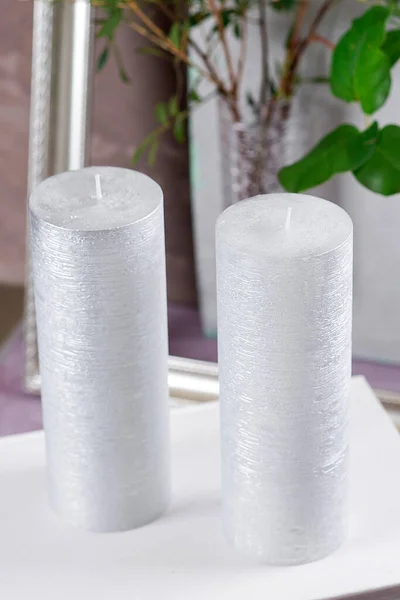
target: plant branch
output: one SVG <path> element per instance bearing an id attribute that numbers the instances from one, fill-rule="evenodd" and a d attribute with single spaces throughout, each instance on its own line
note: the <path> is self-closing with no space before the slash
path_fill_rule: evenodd
<path id="1" fill-rule="evenodd" d="M 293 54 L 290 60 L 284 76 L 281 82 L 280 89 L 285 96 L 290 96 L 292 92 L 293 82 L 294 76 L 300 60 L 308 46 L 312 42 L 315 35 L 317 35 L 316 31 L 328 11 L 332 8 L 334 4 L 341 0 L 325 0 L 317 12 L 311 24 L 308 32 L 305 38 L 298 43 L 293 52 Z"/>
<path id="2" fill-rule="evenodd" d="M 324 37 L 317 34 L 315 34 L 310 38 L 310 42 L 317 42 L 325 46 L 331 50 L 334 50 L 335 46 L 331 41 Z"/>
<path id="3" fill-rule="evenodd" d="M 140 7 L 136 1 L 137 0 L 125 0 L 126 4 L 141 21 L 148 31 L 152 33 L 158 40 L 162 41 L 164 49 L 166 49 L 181 60 L 184 64 L 190 64 L 187 53 L 173 43 L 162 30 L 162 29 L 157 26 Z"/>
<path id="4" fill-rule="evenodd" d="M 266 105 L 268 93 L 269 71 L 269 55 L 268 40 L 267 21 L 266 0 L 259 0 L 259 24 L 260 34 L 261 56 L 261 75 L 260 94 L 259 103 L 260 109 Z"/>
<path id="5" fill-rule="evenodd" d="M 212 62 L 210 57 L 204 52 L 194 39 L 188 37 L 188 43 L 202 60 L 219 92 L 223 95 L 226 96 L 228 93 L 225 86 L 223 81 L 217 72 Z"/>
<path id="6" fill-rule="evenodd" d="M 316 31 L 319 26 L 324 18 L 326 14 L 333 6 L 338 0 L 326 0 L 321 6 L 312 22 L 308 33 L 306 37 L 299 45 L 294 59 L 296 62 L 296 66 L 302 55 L 313 38 L 317 34 Z"/>
<path id="7" fill-rule="evenodd" d="M 239 55 L 237 71 L 237 88 L 239 89 L 242 80 L 247 50 L 247 40 L 248 32 L 247 21 L 245 17 L 242 17 L 241 36 L 240 53 Z M 260 0 L 261 4 L 265 0 Z"/>
<path id="8" fill-rule="evenodd" d="M 221 12 L 216 5 L 215 0 L 208 0 L 209 5 L 210 9 L 214 16 L 216 20 L 221 42 L 223 49 L 228 70 L 232 93 L 235 97 L 237 93 L 237 83 L 235 75 L 231 56 L 228 44 L 226 39 L 223 21 L 222 20 Z"/>
<path id="9" fill-rule="evenodd" d="M 201 76 L 214 82 L 206 71 L 202 70 L 199 66 L 191 62 L 186 54 L 176 53 L 166 41 L 164 38 L 160 38 L 150 32 L 142 25 L 136 22 L 132 21 L 128 23 L 129 27 L 138 33 L 143 37 L 151 42 L 155 45 L 169 54 L 172 58 L 176 57 L 183 63 L 192 68 L 198 71 Z"/>
<path id="10" fill-rule="evenodd" d="M 217 88 L 222 95 L 227 96 L 228 92 L 225 87 L 223 81 L 219 76 L 207 54 L 203 51 L 193 39 L 189 37 L 187 41 L 202 60 L 207 70 L 205 70 L 191 61 L 186 52 L 174 45 L 171 41 L 158 26 L 154 23 L 150 19 L 137 4 L 136 0 L 125 0 L 127 5 L 132 11 L 142 22 L 144 26 L 132 21 L 129 25 L 142 35 L 164 50 L 170 53 L 186 65 L 194 68 L 199 71 L 204 78 L 212 82 Z"/>
<path id="11" fill-rule="evenodd" d="M 176 16 L 172 10 L 171 10 L 167 7 L 167 3 L 163 0 L 151 0 L 149 1 L 153 3 L 165 14 L 163 15 L 167 16 L 170 21 L 173 22 L 176 20 Z"/>
<path id="12" fill-rule="evenodd" d="M 168 118 L 168 120 L 149 133 L 136 150 L 133 155 L 132 159 L 132 163 L 135 164 L 145 150 L 151 151 L 151 147 L 154 143 L 158 143 L 160 137 L 168 131 L 172 129 L 176 123 L 176 118 Z M 195 106 L 192 108 L 190 107 L 180 112 L 178 116 L 181 122 L 186 121 L 192 111 L 196 110 L 199 106 Z M 214 90 L 202 99 L 201 104 L 205 103 L 216 95 L 216 91 Z"/>
<path id="13" fill-rule="evenodd" d="M 309 0 L 299 0 L 296 11 L 295 21 L 294 25 L 288 44 L 289 50 L 293 51 L 299 40 L 301 31 L 304 21 L 306 15 L 309 7 Z"/>
<path id="14" fill-rule="evenodd" d="M 179 53 L 180 49 L 176 47 L 172 43 L 167 37 L 163 31 L 152 21 L 140 7 L 135 0 L 126 0 L 127 5 L 148 29 L 152 33 L 159 38 L 164 40 L 167 45 L 173 50 Z"/>

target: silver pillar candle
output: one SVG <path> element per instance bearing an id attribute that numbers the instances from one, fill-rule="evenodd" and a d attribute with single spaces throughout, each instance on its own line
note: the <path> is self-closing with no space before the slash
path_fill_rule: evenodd
<path id="1" fill-rule="evenodd" d="M 161 188 L 150 178 L 134 171 L 108 167 L 91 167 L 54 176 L 37 185 L 30 198 L 30 234 L 37 320 L 50 501 L 54 509 L 67 521 L 83 528 L 99 531 L 125 530 L 150 522 L 165 510 L 169 495 L 167 326 L 163 199 Z"/>
<path id="2" fill-rule="evenodd" d="M 319 559 L 337 548 L 345 538 L 348 452 L 348 401 L 351 365 L 352 249 L 352 224 L 350 218 L 340 207 L 316 197 L 292 194 L 272 194 L 253 198 L 231 206 L 219 218 L 216 228 L 219 354 L 222 455 L 223 517 L 225 534 L 237 550 L 269 564 L 295 564 Z"/>

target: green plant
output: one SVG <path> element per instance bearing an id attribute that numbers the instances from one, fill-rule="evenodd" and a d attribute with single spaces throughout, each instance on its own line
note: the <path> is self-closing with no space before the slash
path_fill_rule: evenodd
<path id="1" fill-rule="evenodd" d="M 234 122 L 243 121 L 243 102 L 245 98 L 264 131 L 269 125 L 281 98 L 288 98 L 295 92 L 299 63 L 308 46 L 313 43 L 330 43 L 317 35 L 317 29 L 325 15 L 333 5 L 342 0 L 327 0 L 321 1 L 304 39 L 300 37 L 300 32 L 308 7 L 308 1 L 302 0 L 92 0 L 93 4 L 103 9 L 103 17 L 98 21 L 97 38 L 104 40 L 104 46 L 98 58 L 98 69 L 103 68 L 110 56 L 115 55 L 122 79 L 127 79 L 115 39 L 115 34 L 121 23 L 125 23 L 139 34 L 146 43 L 137 50 L 142 54 L 149 54 L 161 59 L 172 61 L 178 71 L 183 64 L 191 71 L 190 84 L 187 96 L 183 85 L 179 85 L 175 95 L 167 102 L 158 104 L 154 113 L 158 124 L 157 128 L 147 136 L 136 150 L 133 159 L 134 163 L 146 152 L 150 162 L 154 162 L 160 137 L 171 129 L 179 142 L 185 138 L 185 123 L 190 111 L 217 94 L 227 107 Z M 293 13 L 293 23 L 288 38 L 285 42 L 286 54 L 284 61 L 273 71 L 269 65 L 267 9 Z M 263 58 L 261 62 L 259 93 L 255 96 L 243 89 L 243 73 L 247 49 L 247 39 L 250 34 L 259 36 Z M 211 91 L 205 98 L 200 91 L 205 79 L 211 84 Z M 168 23 L 167 28 L 161 28 L 154 18 L 157 11 Z M 232 41 L 239 46 L 238 59 L 233 60 Z M 198 28 L 206 26 L 202 41 L 195 35 Z M 282 119 L 288 117 L 283 110 Z"/>
<path id="2" fill-rule="evenodd" d="M 262 170 L 265 159 L 265 133 L 277 120 L 284 124 L 290 116 L 291 101 L 302 81 L 300 66 L 311 44 L 323 44 L 332 55 L 329 77 L 320 76 L 307 81 L 317 83 L 329 83 L 333 94 L 346 102 L 358 102 L 368 121 L 364 132 L 349 124 L 343 124 L 326 136 L 301 160 L 280 170 L 278 177 L 283 187 L 289 191 L 303 191 L 325 181 L 337 173 L 351 171 L 361 184 L 378 193 L 389 195 L 400 191 L 400 127 L 393 125 L 380 128 L 376 121 L 369 122 L 370 117 L 384 104 L 390 91 L 392 68 L 400 56 L 399 0 L 355 0 L 367 5 L 363 15 L 352 22 L 348 30 L 336 45 L 319 34 L 320 25 L 332 8 L 345 0 L 193 0 L 91 0 L 103 9 L 103 15 L 98 24 L 97 37 L 104 40 L 104 47 L 98 59 L 98 67 L 102 68 L 113 53 L 116 59 L 122 79 L 127 80 L 115 39 L 117 29 L 123 21 L 141 35 L 145 43 L 137 51 L 170 61 L 176 66 L 178 86 L 173 97 L 155 107 L 155 116 L 158 126 L 141 142 L 133 157 L 134 164 L 142 155 L 147 155 L 149 162 L 154 162 L 161 136 L 171 130 L 178 141 L 185 140 L 185 123 L 190 112 L 213 96 L 218 95 L 229 111 L 233 122 L 243 122 L 243 103 L 247 102 L 259 127 L 260 135 L 259 154 L 255 157 L 253 180 L 258 181 L 258 193 L 263 192 Z M 272 70 L 269 59 L 268 10 L 285 12 L 290 22 L 289 35 L 283 42 L 285 49 L 284 61 Z M 254 35 L 255 26 L 260 40 L 262 55 L 258 95 L 243 89 L 243 71 L 246 58 L 248 35 Z M 188 94 L 182 82 L 181 67 L 186 66 L 191 72 Z M 161 28 L 155 20 L 155 10 L 162 14 L 168 26 Z M 211 91 L 205 98 L 200 92 L 204 79 L 210 83 Z M 238 59 L 233 59 L 232 40 L 239 46 Z M 205 30 L 201 44 L 195 31 L 200 27 Z"/>
<path id="3" fill-rule="evenodd" d="M 390 92 L 391 84 L 391 70 L 400 57 L 400 29 L 396 27 L 400 11 L 396 2 L 387 2 L 386 6 L 381 5 L 369 7 L 362 16 L 354 20 L 349 29 L 338 42 L 332 53 L 329 81 L 332 92 L 335 96 L 346 102 L 357 102 L 366 117 L 367 126 L 364 131 L 359 131 L 355 126 L 348 124 L 341 125 L 324 137 L 304 158 L 280 171 L 279 179 L 283 187 L 288 191 L 299 192 L 323 183 L 337 173 L 351 172 L 360 183 L 372 191 L 385 195 L 400 193 L 400 126 L 393 124 L 380 128 L 377 121 L 368 124 L 371 116 L 384 105 Z"/>
<path id="4" fill-rule="evenodd" d="M 247 17 L 249 9 L 255 4 L 255 0 L 235 0 L 232 6 L 223 1 L 213 0 L 92 0 L 93 4 L 103 8 L 103 18 L 98 22 L 97 37 L 104 40 L 105 45 L 98 59 L 98 69 L 103 68 L 110 56 L 114 51 L 122 77 L 126 79 L 115 40 L 115 34 L 119 25 L 124 22 L 139 34 L 145 43 L 137 50 L 141 54 L 148 54 L 173 63 L 176 69 L 178 85 L 175 95 L 166 102 L 160 102 L 155 109 L 155 117 L 158 124 L 157 128 L 146 137 L 137 149 L 133 157 L 134 163 L 146 152 L 150 162 L 154 162 L 160 137 L 171 130 L 178 141 L 182 142 L 185 138 L 185 122 L 191 110 L 215 94 L 219 94 L 229 106 L 236 121 L 241 119 L 240 94 L 247 39 Z M 240 40 L 241 48 L 239 61 L 234 64 L 226 34 L 231 28 L 236 38 Z M 201 45 L 192 32 L 207 22 L 209 26 L 206 38 Z M 182 64 L 191 71 L 191 82 L 188 92 L 182 82 L 181 71 Z M 198 90 L 205 79 L 212 85 L 211 93 L 204 98 Z M 214 58 L 219 45 L 223 49 L 224 67 L 220 68 Z M 164 21 L 163 29 L 156 21 L 157 14 L 162 16 Z M 225 66 L 228 71 L 228 79 L 224 75 Z"/>

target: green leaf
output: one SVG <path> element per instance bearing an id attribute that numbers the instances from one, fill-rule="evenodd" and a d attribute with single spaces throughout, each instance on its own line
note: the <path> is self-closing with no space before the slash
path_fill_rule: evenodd
<path id="1" fill-rule="evenodd" d="M 174 124 L 173 133 L 175 138 L 179 143 L 183 143 L 185 139 L 185 131 L 184 124 L 181 122 L 177 122 Z"/>
<path id="2" fill-rule="evenodd" d="M 165 58 L 166 56 L 166 52 L 160 49 L 153 46 L 146 46 L 142 47 L 136 48 L 136 53 L 142 55 L 150 55 L 155 56 L 161 58 Z"/>
<path id="3" fill-rule="evenodd" d="M 106 46 L 101 53 L 98 58 L 97 63 L 97 70 L 99 71 L 103 69 L 106 64 L 109 57 L 109 48 L 110 47 Z"/>
<path id="4" fill-rule="evenodd" d="M 168 107 L 168 111 L 169 115 L 174 116 L 179 112 L 179 108 L 178 101 L 176 96 L 174 96 L 169 100 Z"/>
<path id="5" fill-rule="evenodd" d="M 333 53 L 331 69 L 331 88 L 334 95 L 348 102 L 359 101 L 365 114 L 371 114 L 383 105 L 389 93 L 391 83 L 389 59 L 380 48 L 384 41 L 386 33 L 386 24 L 390 13 L 388 9 L 382 6 L 374 6 L 368 10 L 359 18 L 353 21 L 352 27 L 339 41 Z"/>
<path id="6" fill-rule="evenodd" d="M 166 125 L 168 122 L 168 113 L 166 104 L 162 103 L 158 103 L 156 106 L 155 111 L 156 117 L 158 121 L 159 122 L 163 125 Z"/>
<path id="7" fill-rule="evenodd" d="M 120 8 L 116 8 L 111 10 L 112 11 L 99 30 L 96 35 L 97 38 L 101 38 L 104 37 L 110 40 L 114 38 L 115 31 L 119 25 L 123 17 L 123 10 Z"/>
<path id="8" fill-rule="evenodd" d="M 377 46 L 382 44 L 386 36 L 385 26 L 390 16 L 390 11 L 387 7 L 381 6 L 372 6 L 361 16 L 353 20 L 351 28 L 360 32 L 365 32 L 370 43 Z"/>
<path id="9" fill-rule="evenodd" d="M 226 28 L 231 22 L 232 16 L 236 15 L 236 11 L 232 9 L 226 9 L 221 11 L 221 16 L 222 24 L 223 28 Z"/>
<path id="10" fill-rule="evenodd" d="M 391 67 L 397 62 L 400 57 L 400 30 L 398 29 L 396 30 L 392 30 L 387 33 L 386 38 L 381 48 L 383 52 L 387 55 Z"/>
<path id="11" fill-rule="evenodd" d="M 239 39 L 241 38 L 241 31 L 240 27 L 239 22 L 236 22 L 233 27 L 233 32 L 235 37 Z"/>
<path id="12" fill-rule="evenodd" d="M 175 47 L 180 48 L 181 42 L 181 30 L 180 23 L 176 22 L 174 22 L 171 27 L 168 36 L 171 41 L 174 45 Z"/>
<path id="13" fill-rule="evenodd" d="M 219 31 L 218 25 L 216 23 L 210 30 L 207 34 L 206 39 L 206 41 L 208 44 Z"/>
<path id="14" fill-rule="evenodd" d="M 271 96 L 275 96 L 277 93 L 277 88 L 273 80 L 271 78 L 268 82 L 268 87 L 270 91 Z"/>
<path id="15" fill-rule="evenodd" d="M 143 141 L 136 149 L 132 157 L 131 161 L 132 165 L 135 165 L 139 160 L 149 145 L 151 143 L 152 139 L 151 135 L 146 137 Z"/>
<path id="16" fill-rule="evenodd" d="M 298 0 L 271 0 L 270 3 L 270 7 L 278 11 L 288 11 L 294 8 L 297 4 Z"/>
<path id="17" fill-rule="evenodd" d="M 189 15 L 188 19 L 189 27 L 194 27 L 198 25 L 207 19 L 211 16 L 211 12 L 197 12 L 190 15 Z"/>
<path id="18" fill-rule="evenodd" d="M 360 63 L 355 76 L 355 85 L 357 92 L 357 98 L 360 102 L 364 113 L 370 115 L 376 112 L 385 102 L 389 94 L 391 85 L 390 65 L 388 57 L 379 49 L 374 50 L 366 47 L 360 54 Z"/>
<path id="19" fill-rule="evenodd" d="M 278 177 L 281 184 L 288 192 L 300 192 L 311 188 L 323 183 L 338 173 L 355 170 L 368 160 L 372 156 L 378 132 L 378 127 L 376 121 L 364 132 L 360 133 L 355 126 L 348 124 L 341 125 L 322 139 L 307 155 L 297 162 L 280 170 Z"/>
<path id="20" fill-rule="evenodd" d="M 102 7 L 103 8 L 110 11 L 111 12 L 117 8 L 119 3 L 120 3 L 120 0 L 104 0 Z"/>
<path id="21" fill-rule="evenodd" d="M 248 104 L 251 108 L 254 108 L 256 106 L 256 102 L 252 93 L 253 92 L 247 91 L 246 96 L 246 100 Z"/>
<path id="22" fill-rule="evenodd" d="M 154 165 L 156 161 L 156 158 L 159 146 L 159 142 L 156 138 L 156 140 L 154 140 L 149 150 L 148 159 L 148 161 L 150 165 Z"/>
<path id="23" fill-rule="evenodd" d="M 400 193 L 400 127 L 396 125 L 388 125 L 382 129 L 372 155 L 367 162 L 357 169 L 353 171 L 357 180 L 363 185 L 374 192 L 387 196 Z"/>
<path id="24" fill-rule="evenodd" d="M 120 66 L 118 71 L 119 73 L 120 78 L 123 82 L 127 84 L 131 81 L 129 76 L 124 68 L 125 67 Z"/>
<path id="25" fill-rule="evenodd" d="M 195 89 L 191 89 L 188 93 L 188 99 L 189 103 L 199 103 L 203 100 Z"/>
<path id="26" fill-rule="evenodd" d="M 180 143 L 183 143 L 185 139 L 185 127 L 184 123 L 187 116 L 185 112 L 182 112 L 178 114 L 174 124 L 173 131 L 174 136 L 176 140 Z"/>
<path id="27" fill-rule="evenodd" d="M 252 93 L 253 92 L 247 91 L 246 94 L 246 101 L 253 113 L 256 117 L 259 115 L 259 107 L 257 102 Z"/>

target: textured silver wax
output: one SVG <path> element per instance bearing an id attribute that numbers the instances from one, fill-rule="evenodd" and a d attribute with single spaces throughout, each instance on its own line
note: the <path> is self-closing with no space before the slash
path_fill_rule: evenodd
<path id="1" fill-rule="evenodd" d="M 265 563 L 290 565 L 319 559 L 333 551 L 345 540 L 347 523 L 348 411 L 351 358 L 352 262 L 352 223 L 347 214 L 336 205 L 312 196 L 289 194 L 271 194 L 253 198 L 231 206 L 219 218 L 216 229 L 219 355 L 222 455 L 223 522 L 226 536 L 237 550 Z"/>
<path id="2" fill-rule="evenodd" d="M 30 198 L 30 235 L 34 281 L 50 501 L 56 512 L 67 521 L 82 528 L 98 531 L 115 531 L 133 528 L 152 521 L 165 510 L 169 497 L 169 454 L 167 362 L 168 358 L 163 200 L 161 188 L 145 175 L 129 170 L 107 167 L 92 167 L 51 177 L 36 187 Z"/>

